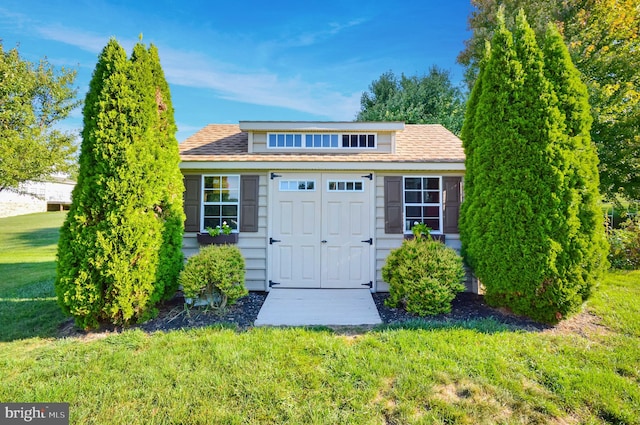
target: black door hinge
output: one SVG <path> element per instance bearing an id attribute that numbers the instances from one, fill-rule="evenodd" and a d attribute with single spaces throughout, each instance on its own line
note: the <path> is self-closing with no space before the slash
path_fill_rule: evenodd
<path id="1" fill-rule="evenodd" d="M 367 239 L 369 240 L 363 240 L 360 242 L 367 243 L 370 245 L 374 244 L 373 243 L 373 242 L 372 238 Z"/>
<path id="2" fill-rule="evenodd" d="M 280 285 L 280 283 L 278 282 L 274 282 L 271 280 L 269 280 L 269 287 L 272 287 L 276 285 Z"/>
<path id="3" fill-rule="evenodd" d="M 373 283 L 374 282 L 370 281 L 367 283 L 360 284 L 363 286 L 366 286 L 370 288 L 372 288 L 373 284 Z"/>
<path id="4" fill-rule="evenodd" d="M 281 242 L 281 240 L 273 239 L 271 236 L 269 239 L 269 244 L 273 244 L 279 242 Z"/>

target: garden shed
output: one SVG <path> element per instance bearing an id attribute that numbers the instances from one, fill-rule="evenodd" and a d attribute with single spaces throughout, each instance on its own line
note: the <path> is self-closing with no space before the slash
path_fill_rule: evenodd
<path id="1" fill-rule="evenodd" d="M 399 122 L 358 122 L 242 121 L 238 124 L 209 124 L 180 144 L 181 167 L 185 182 L 184 204 L 186 217 L 183 247 L 186 256 L 194 255 L 199 249 L 198 235 L 225 222 L 233 229 L 234 239 L 246 259 L 246 285 L 251 290 L 268 291 L 272 288 L 370 288 L 372 292 L 389 290 L 381 277 L 381 269 L 390 250 L 399 247 L 415 222 L 426 223 L 432 230 L 432 234 L 454 248 L 459 248 L 458 218 L 463 194 L 464 154 L 461 140 L 441 125 L 416 125 Z"/>

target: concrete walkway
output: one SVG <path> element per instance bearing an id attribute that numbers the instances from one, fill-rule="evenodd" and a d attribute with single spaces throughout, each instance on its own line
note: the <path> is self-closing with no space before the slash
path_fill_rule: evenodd
<path id="1" fill-rule="evenodd" d="M 380 324 L 381 320 L 369 289 L 296 289 L 274 288 L 269 293 L 255 321 L 255 326 L 294 326 L 317 325 L 371 325 Z"/>

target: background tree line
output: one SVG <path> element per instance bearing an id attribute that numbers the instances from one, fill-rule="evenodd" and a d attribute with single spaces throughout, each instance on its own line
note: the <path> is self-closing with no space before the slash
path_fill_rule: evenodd
<path id="1" fill-rule="evenodd" d="M 466 80 L 470 88 L 475 81 L 484 52 L 485 41 L 491 39 L 496 29 L 498 8 L 503 4 L 506 24 L 511 26 L 519 10 L 523 9 L 538 38 L 543 38 L 548 23 L 555 23 L 563 36 L 573 62 L 580 72 L 582 81 L 587 85 L 593 121 L 591 136 L 598 149 L 601 193 L 611 199 L 619 196 L 632 200 L 640 200 L 640 8 L 637 0 L 472 0 L 474 10 L 469 19 L 469 25 L 473 32 L 459 56 L 459 62 L 467 67 Z"/>
<path id="2" fill-rule="evenodd" d="M 549 22 L 555 24 L 563 37 L 572 59 L 588 89 L 593 121 L 591 136 L 598 150 L 601 193 L 610 199 L 640 200 L 640 8 L 636 0 L 471 0 L 474 9 L 468 21 L 472 34 L 457 60 L 466 67 L 465 80 L 469 92 L 476 81 L 486 42 L 492 38 L 497 26 L 497 15 L 500 5 L 504 6 L 505 24 L 512 28 L 519 9 L 523 10 L 538 39 L 542 41 Z M 357 120 L 402 121 L 409 123 L 440 123 L 456 134 L 460 132 L 464 118 L 465 91 L 452 84 L 448 72 L 434 66 L 426 76 L 404 76 L 397 78 L 390 70 L 369 85 L 369 91 L 363 93 Z"/>
<path id="3" fill-rule="evenodd" d="M 391 71 L 383 73 L 379 79 L 372 82 L 369 87 L 369 91 L 362 94 L 361 99 L 361 109 L 357 116 L 357 121 L 403 121 L 409 124 L 441 124 L 456 134 L 460 132 L 464 120 L 465 104 L 465 96 L 462 90 L 451 82 L 449 72 L 434 65 L 425 76 L 406 76 L 402 74 L 399 78 Z"/>

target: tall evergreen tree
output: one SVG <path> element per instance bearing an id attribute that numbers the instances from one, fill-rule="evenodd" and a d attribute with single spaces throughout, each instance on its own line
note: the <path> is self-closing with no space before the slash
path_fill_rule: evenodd
<path id="1" fill-rule="evenodd" d="M 588 297 L 592 288 L 607 267 L 606 258 L 608 250 L 602 214 L 599 205 L 600 199 L 597 149 L 591 139 L 590 133 L 592 121 L 587 88 L 580 78 L 580 73 L 573 63 L 568 50 L 559 31 L 554 24 L 549 24 L 547 30 L 543 47 L 545 62 L 545 74 L 557 96 L 559 109 L 565 120 L 567 141 L 563 149 L 563 157 L 567 160 L 565 182 L 567 186 L 565 200 L 565 213 L 571 216 L 577 215 L 577 219 L 569 223 L 569 231 L 565 240 L 564 261 L 572 271 L 573 277 L 579 284 L 583 300 Z"/>
<path id="2" fill-rule="evenodd" d="M 162 69 L 157 48 L 151 44 L 149 51 L 157 115 L 157 138 L 159 145 L 159 169 L 161 196 L 156 207 L 159 217 L 163 223 L 163 240 L 156 282 L 158 296 L 169 298 L 174 295 L 177 289 L 179 273 L 183 266 L 182 239 L 184 228 L 183 195 L 184 189 L 182 173 L 179 168 L 180 160 L 178 142 L 175 135 L 177 130 L 169 87 Z"/>
<path id="3" fill-rule="evenodd" d="M 591 110 L 594 120 L 590 135 L 597 148 L 599 157 L 600 189 L 604 195 L 613 200 L 620 196 L 629 200 L 640 199 L 640 65 L 640 10 L 637 0 L 471 0 L 473 10 L 469 18 L 469 25 L 472 30 L 471 38 L 465 42 L 465 48 L 458 57 L 459 62 L 467 66 L 466 79 L 471 86 L 475 80 L 485 40 L 490 39 L 496 24 L 496 15 L 500 7 L 504 9 L 508 23 L 514 21 L 519 9 L 525 9 L 529 21 L 535 29 L 539 40 L 544 40 L 548 22 L 556 23 L 564 37 L 572 59 L 589 91 Z"/>
<path id="4" fill-rule="evenodd" d="M 472 91 L 472 99 L 467 110 L 463 138 L 466 156 L 466 173 L 471 175 L 472 191 L 467 190 L 465 178 L 465 198 L 462 206 L 463 216 L 460 231 L 466 259 L 489 290 L 492 285 L 486 282 L 485 270 L 490 270 L 492 263 L 492 255 L 482 256 L 483 250 L 490 248 L 484 239 L 488 237 L 494 239 L 495 235 L 487 234 L 500 212 L 500 205 L 492 205 L 489 201 L 498 194 L 493 193 L 504 172 L 501 168 L 503 163 L 498 159 L 494 150 L 500 150 L 502 143 L 492 141 L 517 140 L 512 127 L 502 124 L 513 119 L 510 115 L 511 107 L 516 95 L 515 89 L 521 84 L 522 76 L 521 65 L 516 59 L 512 35 L 501 22 L 492 40 L 490 54 L 483 66 L 482 79 Z"/>
<path id="5" fill-rule="evenodd" d="M 83 123 L 82 140 L 77 183 L 73 191 L 71 207 L 60 232 L 57 259 L 57 272 L 55 287 L 59 303 L 65 312 L 75 317 L 77 324 L 84 328 L 92 327 L 98 325 L 98 318 L 102 318 L 105 305 L 104 293 L 107 287 L 101 269 L 105 261 L 104 254 L 100 252 L 99 241 L 104 240 L 103 233 L 107 217 L 108 205 L 114 201 L 106 196 L 109 174 L 113 174 L 114 170 L 106 164 L 106 159 L 121 154 L 114 143 L 110 144 L 103 143 L 100 136 L 113 136 L 106 127 L 101 135 L 99 123 L 104 123 L 109 119 L 109 115 L 116 115 L 118 106 L 111 97 L 106 95 L 108 89 L 123 83 L 123 91 L 127 88 L 127 76 L 124 70 L 127 64 L 126 53 L 115 40 L 110 40 L 101 53 L 92 77 L 83 107 Z M 107 204 L 103 205 L 103 199 Z"/>
<path id="6" fill-rule="evenodd" d="M 490 55 L 490 44 L 486 42 L 485 58 L 479 71 L 477 82 L 473 87 L 467 103 L 467 107 L 463 124 L 460 136 L 462 140 L 466 156 L 466 169 L 464 181 L 464 185 L 465 199 L 475 199 L 473 194 L 475 185 L 474 181 L 477 170 L 477 166 L 470 164 L 476 159 L 475 150 L 475 136 L 474 132 L 475 124 L 475 116 L 479 98 L 482 92 L 482 84 L 484 72 L 484 67 Z M 459 221 L 459 227 L 464 234 L 466 229 L 473 229 L 475 226 L 476 212 L 475 205 L 471 206 L 471 202 L 462 202 Z M 468 238 L 462 238 L 462 253 L 464 255 L 468 248 Z M 471 263 L 473 258 L 468 256 L 467 261 Z"/>
<path id="7" fill-rule="evenodd" d="M 468 111 L 467 115 L 473 121 L 465 124 L 464 142 L 467 155 L 467 170 L 472 174 L 472 192 L 467 192 L 463 212 L 471 215 L 464 218 L 461 233 L 465 255 L 486 287 L 488 303 L 509 307 L 516 312 L 546 322 L 554 322 L 577 310 L 589 292 L 578 241 L 586 245 L 588 237 L 578 238 L 581 228 L 577 203 L 579 189 L 572 179 L 572 170 L 582 163 L 569 147 L 573 140 L 568 133 L 565 116 L 558 107 L 560 103 L 546 75 L 544 56 L 522 11 L 516 19 L 515 31 L 511 33 L 506 27 L 502 13 L 498 14 L 498 26 L 491 44 L 491 53 L 481 71 L 480 94 L 474 111 Z"/>
<path id="8" fill-rule="evenodd" d="M 167 227 L 162 207 L 168 205 L 167 210 L 174 208 L 167 188 L 170 180 L 162 172 L 165 166 L 177 166 L 177 162 L 163 163 L 168 157 L 163 148 L 169 144 L 162 139 L 161 123 L 152 54 L 141 44 L 136 45 L 130 61 L 120 45 L 113 38 L 103 50 L 93 75 L 85 102 L 79 177 L 73 196 L 73 202 L 60 236 L 56 285 L 59 301 L 65 311 L 74 316 L 78 325 L 85 328 L 98 326 L 101 321 L 124 324 L 146 319 L 154 314 L 154 305 L 166 292 L 169 276 L 166 270 L 159 279 L 161 255 Z"/>

